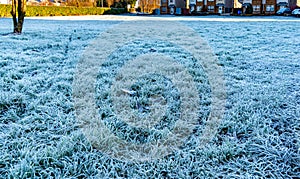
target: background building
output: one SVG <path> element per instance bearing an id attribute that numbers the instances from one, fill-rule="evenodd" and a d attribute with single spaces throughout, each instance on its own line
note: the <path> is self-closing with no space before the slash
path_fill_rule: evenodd
<path id="1" fill-rule="evenodd" d="M 163 14 L 180 14 L 182 13 L 182 9 L 185 9 L 186 7 L 186 1 L 184 0 L 161 0 L 160 13 Z"/>

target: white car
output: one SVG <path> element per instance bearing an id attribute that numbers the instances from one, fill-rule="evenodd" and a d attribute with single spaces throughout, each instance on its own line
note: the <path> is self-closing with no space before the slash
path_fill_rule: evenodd
<path id="1" fill-rule="evenodd" d="M 292 11 L 292 16 L 299 17 L 300 17 L 300 9 L 296 9 Z"/>

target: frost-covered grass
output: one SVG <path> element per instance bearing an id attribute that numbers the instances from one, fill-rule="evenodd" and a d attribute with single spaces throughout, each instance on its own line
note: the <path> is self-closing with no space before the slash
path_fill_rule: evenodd
<path id="1" fill-rule="evenodd" d="M 76 66 L 85 48 L 95 38 L 102 32 L 120 22 L 117 18 L 85 21 L 54 21 L 27 19 L 25 23 L 24 33 L 20 35 L 6 34 L 11 31 L 11 19 L 0 19 L 0 136 L 0 178 L 23 178 L 38 177 L 45 178 L 51 176 L 55 178 L 87 178 L 119 177 L 142 178 L 150 177 L 161 178 L 178 178 L 191 177 L 214 178 L 218 177 L 233 178 L 270 178 L 295 178 L 300 177 L 300 52 L 300 22 L 290 18 L 281 17 L 271 18 L 247 18 L 243 21 L 239 18 L 229 18 L 215 22 L 206 18 L 195 18 L 191 20 L 187 18 L 171 18 L 171 20 L 181 20 L 183 24 L 195 30 L 204 39 L 208 42 L 219 59 L 225 75 L 227 98 L 225 115 L 214 139 L 203 148 L 195 148 L 192 143 L 188 143 L 183 149 L 167 157 L 152 162 L 136 163 L 118 161 L 93 148 L 81 131 L 75 117 L 74 102 L 72 95 L 72 84 Z M 131 17 L 125 17 L 121 20 L 131 20 Z M 196 130 L 193 138 L 199 135 Z"/>

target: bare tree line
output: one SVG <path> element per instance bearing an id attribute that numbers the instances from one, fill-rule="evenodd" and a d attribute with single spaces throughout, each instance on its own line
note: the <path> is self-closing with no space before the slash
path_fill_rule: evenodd
<path id="1" fill-rule="evenodd" d="M 152 13 L 153 10 L 159 8 L 160 8 L 160 0 L 139 0 L 139 7 L 140 7 L 142 12 L 151 13 Z"/>

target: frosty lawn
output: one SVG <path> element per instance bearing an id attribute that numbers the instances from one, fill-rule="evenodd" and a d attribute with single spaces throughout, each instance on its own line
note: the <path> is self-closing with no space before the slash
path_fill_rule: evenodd
<path id="1" fill-rule="evenodd" d="M 82 123 L 83 131 L 92 144 L 105 153 L 124 160 L 147 161 L 161 158 L 172 153 L 186 142 L 195 128 L 202 122 L 206 126 L 201 132 L 203 137 L 199 137 L 197 143 L 204 145 L 204 141 L 208 141 L 215 132 L 224 114 L 226 94 L 222 69 L 218 66 L 218 62 L 210 47 L 199 36 L 195 31 L 179 23 L 166 21 L 138 21 L 136 22 L 127 22 L 108 30 L 92 42 L 85 52 L 77 66 L 78 70 L 74 78 L 73 88 L 76 114 L 78 120 Z M 129 89 L 137 95 L 129 99 L 122 89 Z M 165 103 L 150 105 L 149 100 L 156 100 L 159 96 Z M 141 121 L 144 121 L 150 125 L 140 126 Z M 155 122 L 150 122 L 151 118 L 155 118 Z M 169 26 L 169 28 L 159 28 L 164 26 Z M 104 49 L 98 52 L 99 48 Z"/>
<path id="2" fill-rule="evenodd" d="M 91 145 L 81 131 L 75 115 L 72 85 L 77 64 L 82 56 L 85 49 L 99 34 L 121 22 L 109 16 L 110 20 L 71 21 L 25 20 L 24 35 L 5 35 L 11 31 L 11 19 L 0 19 L 0 67 L 0 170 L 1 178 L 47 177 L 50 175 L 56 178 L 89 177 L 132 177 L 136 178 L 155 177 L 212 177 L 225 176 L 229 178 L 251 177 L 261 177 L 286 178 L 299 177 L 300 165 L 300 146 L 299 142 L 300 118 L 300 41 L 300 21 L 296 21 L 292 18 L 247 18 L 243 20 L 236 18 L 221 19 L 217 22 L 210 21 L 209 18 L 188 20 L 184 18 L 173 18 L 197 32 L 212 48 L 217 57 L 225 75 L 226 90 L 227 96 L 225 113 L 216 135 L 211 142 L 201 149 L 195 147 L 205 125 L 205 120 L 197 126 L 186 145 L 172 154 L 159 160 L 140 163 L 122 162 L 102 153 Z M 131 20 L 129 16 L 123 20 Z"/>

